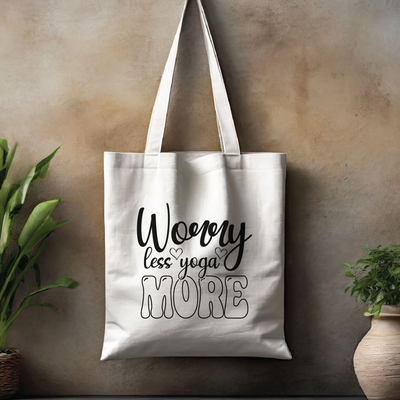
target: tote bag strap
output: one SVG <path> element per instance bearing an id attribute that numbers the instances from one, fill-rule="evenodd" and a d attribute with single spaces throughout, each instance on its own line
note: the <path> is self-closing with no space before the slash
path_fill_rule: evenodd
<path id="1" fill-rule="evenodd" d="M 211 34 L 201 1 L 202 0 L 196 0 L 199 8 L 203 34 L 205 42 L 208 61 L 211 79 L 215 110 L 218 129 L 222 152 L 225 154 L 240 155 L 240 149 L 229 101 L 217 56 Z M 186 11 L 188 0 L 185 0 L 184 8 L 182 14 L 165 67 L 161 80 L 155 103 L 153 109 L 147 137 L 145 154 L 159 154 L 161 151 L 162 142 L 165 130 L 167 114 L 177 54 L 183 19 Z"/>

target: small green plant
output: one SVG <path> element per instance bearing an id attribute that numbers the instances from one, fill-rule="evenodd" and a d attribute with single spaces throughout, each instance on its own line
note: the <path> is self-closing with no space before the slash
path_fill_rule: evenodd
<path id="1" fill-rule="evenodd" d="M 80 285 L 70 278 L 60 278 L 41 288 L 40 270 L 36 261 L 45 248 L 46 240 L 54 230 L 66 224 L 70 221 L 57 224 L 51 217 L 52 212 L 62 199 L 52 200 L 40 203 L 33 209 L 19 234 L 12 232 L 12 227 L 20 210 L 24 204 L 30 188 L 37 179 L 44 178 L 49 167 L 50 162 L 59 148 L 34 166 L 19 183 L 10 183 L 7 179 L 8 172 L 12 163 L 16 149 L 16 144 L 10 151 L 7 140 L 0 138 L 0 352 L 8 352 L 5 346 L 6 334 L 17 317 L 23 313 L 30 306 L 48 307 L 58 314 L 57 308 L 50 303 L 32 303 L 34 295 L 53 288 L 62 287 L 73 289 Z M 28 294 L 23 300 L 19 306 L 14 309 L 13 304 L 17 290 L 30 269 L 34 269 L 38 289 Z"/>
<path id="2" fill-rule="evenodd" d="M 354 266 L 347 263 L 344 264 L 346 276 L 353 279 L 353 284 L 345 289 L 346 292 L 351 289 L 351 295 L 356 294 L 363 302 L 367 304 L 367 312 L 364 313 L 365 316 L 373 316 L 378 317 L 380 313 L 382 305 L 396 305 L 400 304 L 400 245 L 395 245 L 386 247 L 379 246 L 373 249 L 366 247 L 362 249 L 366 252 L 365 258 L 359 259 Z"/>

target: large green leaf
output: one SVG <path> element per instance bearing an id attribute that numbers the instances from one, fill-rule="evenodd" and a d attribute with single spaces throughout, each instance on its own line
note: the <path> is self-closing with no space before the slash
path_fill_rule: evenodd
<path id="1" fill-rule="evenodd" d="M 31 213 L 22 230 L 18 238 L 18 244 L 20 248 L 24 248 L 27 243 L 34 237 L 41 228 L 45 222 L 49 219 L 52 213 L 61 200 L 62 199 L 56 199 L 54 200 L 47 201 L 38 204 Z"/>
<path id="2" fill-rule="evenodd" d="M 28 192 L 33 183 L 39 178 L 44 178 L 48 169 L 51 160 L 59 149 L 59 147 L 52 152 L 52 153 L 37 164 L 28 172 L 27 176 L 23 179 L 15 186 L 12 194 L 8 201 L 6 206 L 2 223 L 0 241 L 0 255 L 2 255 L 10 243 L 11 237 L 10 229 L 12 225 L 14 216 L 18 213 L 25 201 Z"/>
<path id="3" fill-rule="evenodd" d="M 13 160 L 16 151 L 17 145 L 16 143 L 9 152 L 8 142 L 4 139 L 0 139 L 0 227 L 2 224 L 4 215 L 6 207 L 7 202 L 9 198 L 9 195 L 15 185 L 7 183 L 6 179 L 8 174 L 9 169 Z"/>
<path id="4" fill-rule="evenodd" d="M 5 335 L 8 330 L 17 317 L 26 310 L 29 306 L 38 304 L 32 304 L 31 302 L 34 296 L 39 293 L 55 288 L 62 287 L 66 288 L 73 289 L 79 286 L 79 283 L 70 278 L 63 277 L 55 280 L 42 288 L 35 291 L 26 296 L 19 307 L 14 313 L 7 321 L 0 332 L 0 338 Z M 45 307 L 50 307 L 49 305 L 45 305 Z"/>
<path id="5" fill-rule="evenodd" d="M 25 255 L 31 251 L 35 245 L 44 240 L 56 229 L 63 226 L 71 221 L 71 220 L 58 224 L 51 218 L 51 214 L 56 206 L 62 200 L 58 199 L 41 203 L 34 208 L 19 236 L 18 240 L 19 250 L 15 260 L 7 272 L 7 276 L 1 285 L 0 290 L 0 300 L 4 296 L 5 289 L 12 278 L 19 264 Z"/>
<path id="6" fill-rule="evenodd" d="M 31 297 L 39 293 L 55 288 L 61 287 L 66 288 L 73 289 L 79 286 L 79 283 L 74 280 L 70 278 L 64 277 L 62 277 L 55 280 L 49 284 L 35 291 L 30 293 L 27 297 Z"/>
<path id="7" fill-rule="evenodd" d="M 6 183 L 8 182 L 4 182 L 1 187 L 0 192 L 0 226 L 2 226 L 4 216 L 8 199 L 9 199 L 11 193 L 15 187 L 14 183 L 13 185 Z"/>
<path id="8" fill-rule="evenodd" d="M 0 186 L 1 188 L 6 179 L 15 154 L 17 148 L 17 144 L 13 144 L 15 145 L 10 149 L 12 150 L 8 152 L 8 143 L 7 146 L 7 153 L 6 150 L 5 152 L 2 144 L 0 144 L 0 147 L 2 147 L 3 151 L 0 164 L 1 165 L 0 172 Z M 0 143 L 5 140 L 6 139 L 0 139 Z"/>
<path id="9" fill-rule="evenodd" d="M 18 245 L 21 250 L 26 253 L 42 240 L 47 238 L 51 232 L 58 228 L 67 224 L 72 220 L 57 224 L 51 217 L 51 215 L 55 208 L 62 199 L 57 199 L 40 203 L 33 210 L 23 228 L 18 238 Z"/>
<path id="10" fill-rule="evenodd" d="M 12 161 L 14 157 L 17 146 L 16 143 L 12 148 L 10 152 L 9 150 L 8 143 L 6 139 L 0 139 L 0 189 L 2 188 L 4 183 L 5 183 L 9 168 L 10 168 Z"/>
<path id="11" fill-rule="evenodd" d="M 8 142 L 6 139 L 0 138 L 0 166 L 3 166 L 5 163 L 9 149 Z"/>

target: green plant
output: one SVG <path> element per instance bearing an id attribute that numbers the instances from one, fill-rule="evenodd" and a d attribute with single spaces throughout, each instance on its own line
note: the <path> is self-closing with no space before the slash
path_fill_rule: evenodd
<path id="1" fill-rule="evenodd" d="M 378 317 L 380 313 L 382 305 L 396 305 L 400 304 L 400 245 L 396 245 L 385 247 L 379 246 L 373 249 L 366 247 L 362 249 L 367 253 L 365 258 L 359 259 L 354 266 L 347 263 L 344 264 L 346 276 L 353 279 L 353 284 L 345 289 L 345 293 L 351 288 L 351 295 L 356 294 L 368 307 L 364 315 Z"/>
<path id="2" fill-rule="evenodd" d="M 46 240 L 54 230 L 66 224 L 70 221 L 57 224 L 51 217 L 52 212 L 62 199 L 46 201 L 37 205 L 30 214 L 18 236 L 11 229 L 19 212 L 24 204 L 30 188 L 37 179 L 44 178 L 49 167 L 50 162 L 59 148 L 34 166 L 19 183 L 9 183 L 7 177 L 16 149 L 16 144 L 10 151 L 7 140 L 0 138 L 0 353 L 6 351 L 5 342 L 7 332 L 17 317 L 23 313 L 30 306 L 48 307 L 58 314 L 57 308 L 50 303 L 32 303 L 34 296 L 39 293 L 56 287 L 75 288 L 80 284 L 69 278 L 60 278 L 47 285 L 40 288 L 40 270 L 36 261 L 45 248 Z M 38 289 L 28 294 L 14 311 L 13 303 L 19 285 L 23 282 L 26 274 L 32 267 L 34 271 Z"/>

